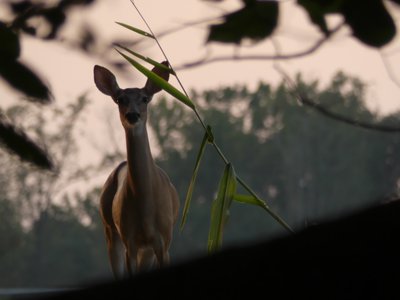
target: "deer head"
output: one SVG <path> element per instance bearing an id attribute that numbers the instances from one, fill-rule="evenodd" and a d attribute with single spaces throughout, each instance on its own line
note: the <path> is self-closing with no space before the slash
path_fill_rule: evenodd
<path id="1" fill-rule="evenodd" d="M 94 80 L 97 87 L 101 92 L 111 97 L 118 106 L 121 122 L 125 129 L 131 129 L 135 127 L 141 127 L 146 124 L 147 118 L 147 105 L 152 99 L 154 95 L 162 89 L 149 78 L 143 88 L 133 88 L 121 89 L 118 85 L 116 78 L 112 72 L 101 66 L 96 65 L 94 68 Z M 165 80 L 168 81 L 169 77 L 169 71 L 156 67 L 151 70 Z M 162 64 L 168 66 L 168 62 L 162 62 Z"/>

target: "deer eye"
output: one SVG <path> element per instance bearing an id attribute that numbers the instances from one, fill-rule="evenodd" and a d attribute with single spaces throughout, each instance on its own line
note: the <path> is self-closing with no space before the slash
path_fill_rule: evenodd
<path id="1" fill-rule="evenodd" d="M 150 97 L 148 96 L 143 96 L 142 99 L 143 103 L 147 103 L 145 104 L 149 103 L 150 99 Z"/>
<path id="2" fill-rule="evenodd" d="M 124 95 L 120 95 L 117 99 L 117 104 L 122 105 L 126 105 L 128 102 L 128 98 Z"/>

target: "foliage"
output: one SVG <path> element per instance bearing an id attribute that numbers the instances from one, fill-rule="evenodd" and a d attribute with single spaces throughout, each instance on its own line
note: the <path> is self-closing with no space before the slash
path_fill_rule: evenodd
<path id="1" fill-rule="evenodd" d="M 17 247 L 22 242 L 23 238 L 23 233 L 19 215 L 16 206 L 14 206 L 8 201 L 3 196 L 0 200 L 0 217 L 2 221 L 2 225 L 0 228 L 0 257 L 4 257 L 8 252 L 9 248 L 13 248 Z"/>
<path id="2" fill-rule="evenodd" d="M 235 12 L 225 15 L 223 24 L 211 25 L 209 31 L 208 41 L 214 41 L 228 43 L 240 43 L 243 38 L 250 38 L 254 40 L 259 40 L 269 36 L 272 34 L 278 22 L 279 6 L 277 2 L 273 1 L 260 2 L 258 1 L 244 1 L 244 7 Z"/>
<path id="3" fill-rule="evenodd" d="M 4 273 L 0 282 L 2 286 L 22 285 L 27 286 L 60 286 L 71 284 L 71 277 L 81 282 L 96 278 L 107 269 L 105 254 L 98 245 L 103 243 L 102 225 L 98 217 L 97 199 L 99 195 L 99 189 L 88 192 L 84 197 L 79 194 L 71 196 L 66 193 L 66 188 L 76 181 L 84 181 L 95 173 L 99 172 L 109 164 L 98 166 L 80 163 L 78 159 L 78 151 L 79 137 L 76 132 L 88 103 L 87 99 L 83 95 L 77 101 L 64 107 L 56 106 L 47 110 L 25 104 L 11 106 L 5 113 L 10 120 L 22 127 L 44 145 L 52 155 L 57 172 L 45 172 L 26 164 L 18 164 L 6 153 L 0 151 L 0 163 L 2 167 L 0 173 L 1 187 L 4 191 L 0 200 L 0 217 L 4 217 L 4 233 L 0 241 L 0 264 Z"/>
<path id="4" fill-rule="evenodd" d="M 224 172 L 220 185 L 216 201 L 211 209 L 210 220 L 211 225 L 209 230 L 208 249 L 214 251 L 222 245 L 223 228 L 226 222 L 226 214 L 229 209 L 232 200 L 236 200 L 242 203 L 249 204 L 256 204 L 266 210 L 282 227 L 286 228 L 289 232 L 293 232 L 292 228 L 283 219 L 260 198 L 255 191 L 248 186 L 246 182 L 236 175 L 234 182 L 239 183 L 244 190 L 250 195 L 237 194 L 236 189 L 226 197 L 220 195 L 225 195 L 229 180 L 223 179 L 227 177 L 226 172 Z M 233 168 L 232 161 L 227 159 L 227 157 L 216 143 L 216 136 L 211 134 L 211 126 L 206 123 L 200 115 L 198 108 L 190 98 L 186 92 L 173 68 L 171 73 L 175 75 L 184 93 L 179 92 L 177 89 L 164 80 L 153 73 L 130 57 L 117 50 L 130 64 L 170 94 L 192 109 L 203 128 L 210 142 L 225 165 Z M 203 137 L 203 141 L 200 147 L 192 177 L 187 194 L 182 218 L 181 227 L 185 224 L 194 187 L 194 179 L 196 178 L 199 167 L 199 163 L 205 149 L 205 137 Z M 363 127 L 374 128 L 367 122 L 363 121 L 367 116 L 363 116 L 360 121 L 353 121 L 358 118 L 359 111 L 355 111 L 350 117 L 341 116 L 340 113 L 329 112 L 324 107 L 324 103 L 320 104 L 307 101 L 308 104 L 315 104 L 310 106 L 316 108 L 325 115 L 334 116 L 336 120 L 345 120 L 350 124 L 368 124 Z M 356 91 L 362 91 L 362 85 L 357 80 L 353 80 L 352 83 Z M 151 37 L 157 42 L 162 52 L 164 52 L 157 39 L 154 35 L 150 27 L 148 27 L 151 33 Z M 339 75 L 334 81 L 346 81 L 344 77 Z M 304 175 L 298 174 L 297 178 L 302 176 L 313 178 L 313 174 Z M 359 107 L 363 107 L 361 103 L 354 102 Z M 225 133 L 231 131 L 227 126 Z M 275 115 L 269 121 L 274 122 Z M 128 52 L 133 53 L 129 49 L 123 48 Z M 141 55 L 134 54 L 134 56 L 141 58 Z M 285 165 L 285 160 L 283 160 L 281 165 Z M 275 190 L 275 184 L 270 186 Z M 300 100 L 305 103 L 304 97 Z M 266 133 L 268 138 L 271 133 Z M 304 180 L 309 182 L 309 178 Z M 229 203 L 226 207 L 224 203 Z M 143 20 L 147 25 L 145 18 Z M 265 117 L 264 113 L 261 118 Z"/>
<path id="5" fill-rule="evenodd" d="M 53 205 L 36 220 L 31 230 L 31 247 L 25 257 L 26 272 L 30 276 L 25 279 L 31 286 L 69 286 L 101 278 L 106 276 L 108 268 L 106 253 L 100 245 L 104 244 L 104 240 L 101 221 L 96 214 L 99 191 L 93 190 L 83 197 L 79 194 L 74 196 L 72 204 L 71 198 L 65 198 L 62 205 Z"/>
<path id="6" fill-rule="evenodd" d="M 39 146 L 24 132 L 12 124 L 6 121 L 4 116 L 0 111 L 0 142 L 7 147 L 8 150 L 12 151 L 19 156 L 19 158 L 25 161 L 31 162 L 40 167 L 46 169 L 52 169 L 54 166 L 46 151 Z"/>
<path id="7" fill-rule="evenodd" d="M 32 136 L 34 137 L 37 142 L 53 156 L 54 172 L 44 171 L 37 168 L 33 168 L 25 164 L 16 164 L 14 159 L 5 153 L 1 153 L 4 171 L 8 173 L 8 181 L 6 184 L 9 191 L 19 204 L 23 212 L 25 220 L 33 221 L 44 211 L 49 207 L 54 198 L 57 194 L 61 195 L 66 186 L 70 184 L 72 180 L 85 179 L 87 174 L 93 170 L 90 165 L 83 166 L 78 163 L 76 156 L 78 149 L 75 132 L 83 113 L 89 102 L 85 96 L 81 96 L 77 102 L 63 107 L 57 106 L 44 110 L 33 105 L 23 104 L 15 105 L 8 108 L 4 113 L 13 124 L 17 124 Z"/>
<path id="8" fill-rule="evenodd" d="M 13 240 L 19 238 L 18 243 L 8 241 L 8 244 L 2 237 L 0 244 L 4 249 L 3 253 L 0 253 L 0 287 L 39 287 L 43 286 L 52 287 L 67 287 L 105 278 L 108 270 L 106 251 L 98 245 L 104 244 L 104 240 L 101 221 L 97 214 L 97 199 L 99 194 L 99 190 L 92 190 L 85 197 L 77 194 L 72 198 L 64 198 L 62 206 L 53 204 L 35 220 L 31 227 L 26 233 L 19 228 L 6 228 L 8 236 L 13 236 Z M 6 220 L 11 220 L 12 216 L 7 216 Z"/>
<path id="9" fill-rule="evenodd" d="M 2 47 L 0 47 L 1 60 L 0 63 L 0 74 L 10 85 L 26 94 L 28 96 L 37 101 L 45 103 L 49 101 L 49 91 L 47 87 L 37 75 L 25 65 L 17 61 L 20 55 L 20 42 L 17 34 L 12 29 L 10 26 L 6 26 L 4 23 L 0 22 L 0 40 L 2 43 Z"/>
<path id="10" fill-rule="evenodd" d="M 221 248 L 222 244 L 223 234 L 224 228 L 228 220 L 230 212 L 230 208 L 235 196 L 237 187 L 236 175 L 233 167 L 230 163 L 225 166 L 224 172 L 222 177 L 221 177 L 216 198 L 212 203 L 210 221 L 211 221 L 208 240 L 208 251 L 213 252 Z"/>
<path id="11" fill-rule="evenodd" d="M 162 154 L 160 162 L 173 178 L 182 194 L 185 189 L 193 167 L 191 159 L 196 156 L 198 142 L 204 134 L 217 151 L 219 158 L 205 151 L 201 167 L 196 166 L 197 186 L 192 188 L 195 209 L 191 213 L 192 217 L 183 236 L 194 249 L 203 247 L 204 228 L 203 220 L 209 213 L 205 207 L 215 196 L 215 189 L 220 191 L 216 201 L 223 199 L 219 214 L 214 203 L 212 214 L 223 216 L 210 219 L 217 229 L 218 241 L 208 238 L 209 245 L 220 245 L 222 234 L 221 228 L 225 227 L 228 208 L 237 218 L 227 226 L 226 238 L 228 242 L 251 239 L 257 236 L 279 231 L 276 223 L 251 206 L 243 206 L 239 203 L 264 204 L 257 195 L 269 200 L 272 208 L 297 227 L 399 193 L 399 164 L 397 156 L 400 143 L 398 136 L 367 131 L 321 117 L 318 112 L 301 106 L 289 96 L 289 91 L 282 85 L 275 89 L 262 83 L 255 91 L 249 91 L 244 87 L 223 88 L 194 95 L 190 98 L 167 84 L 161 83 L 165 89 L 192 108 L 204 127 L 200 128 L 190 113 L 174 102 L 160 101 L 158 119 L 151 118 Z M 104 253 L 98 252 L 99 226 L 93 217 L 95 209 L 92 199 L 97 197 L 98 191 L 84 197 L 64 198 L 61 205 L 55 205 L 56 192 L 75 178 L 83 178 L 95 168 L 70 169 L 61 181 L 58 173 L 41 173 L 35 170 L 18 167 L 1 152 L 1 176 L 3 191 L 0 201 L 0 217 L 7 216 L 0 240 L 0 261 L 7 276 L 1 276 L 4 285 L 14 282 L 33 284 L 69 284 L 71 276 L 83 281 L 91 271 L 101 272 L 102 268 L 96 269 L 98 261 L 105 262 Z M 86 6 L 94 0 L 61 0 L 44 7 L 40 1 L 5 2 L 12 9 L 12 21 L 6 22 L 0 21 L 0 76 L 11 86 L 20 91 L 36 103 L 49 103 L 51 93 L 40 77 L 26 65 L 19 61 L 21 34 L 28 34 L 45 40 L 55 39 L 67 19 L 69 9 L 75 5 Z M 15 107 L 0 115 L 0 136 L 2 143 L 25 159 L 45 168 L 64 172 L 70 154 L 75 151 L 71 133 L 84 104 L 70 107 L 60 131 L 51 134 L 38 125 L 46 123 L 44 114 L 35 114 L 36 119 L 26 118 L 33 108 Z M 331 33 L 325 19 L 328 14 L 339 13 L 351 28 L 355 37 L 367 45 L 380 47 L 388 43 L 396 33 L 394 21 L 381 0 L 355 1 L 314 1 L 298 0 L 298 4 L 306 10 L 312 21 L 327 37 Z M 247 38 L 261 40 L 273 35 L 279 15 L 279 3 L 272 1 L 243 0 L 243 7 L 235 12 L 227 14 L 221 24 L 211 26 L 208 41 L 238 43 Z M 297 82 L 311 98 L 318 99 L 318 103 L 338 113 L 380 124 L 391 123 L 398 119 L 398 114 L 382 119 L 367 109 L 362 101 L 366 89 L 360 82 L 339 74 L 328 88 L 321 91 L 316 83 L 307 85 L 298 77 Z M 229 198 L 222 196 L 234 171 L 231 162 L 235 162 L 235 169 L 248 182 L 254 183 L 254 192 L 240 178 L 234 176 L 240 185 L 237 194 L 229 192 Z M 51 28 L 47 34 L 39 36 L 28 20 L 40 16 Z M 14 124 L 22 120 L 32 121 L 30 130 L 35 138 L 35 142 Z M 94 35 L 87 30 L 80 46 L 86 52 L 94 43 Z M 217 169 L 226 168 L 219 187 L 215 175 Z M 228 147 L 225 154 L 216 145 L 215 140 Z M 46 147 L 56 155 L 50 160 L 46 152 Z M 137 63 L 136 67 L 151 77 L 149 73 Z M 21 226 L 28 216 L 30 227 Z M 185 244 L 179 237 L 175 247 Z M 187 252 L 188 247 L 182 247 L 177 253 Z M 42 274 L 43 267 L 51 272 Z M 48 248 L 50 255 L 43 256 Z M 49 124 L 57 124 L 54 118 Z M 199 112 L 205 116 L 204 123 Z"/>
<path id="12" fill-rule="evenodd" d="M 226 157 L 217 144 L 212 132 L 212 128 L 204 122 L 197 109 L 195 104 L 189 97 L 172 66 L 168 71 L 176 77 L 183 91 L 183 93 L 170 84 L 164 79 L 156 74 L 157 67 L 151 71 L 139 63 L 134 59 L 117 50 L 116 50 L 124 59 L 128 61 L 131 65 L 164 90 L 190 108 L 191 108 L 204 130 L 208 140 L 216 151 L 221 159 L 228 167 L 230 164 L 233 171 L 233 165 Z M 230 203 L 226 209 L 224 204 L 215 206 L 222 206 L 222 212 L 217 214 L 218 209 L 212 209 L 210 216 L 210 220 L 211 224 L 208 242 L 208 248 L 214 251 L 222 245 L 222 233 L 225 221 L 226 217 L 226 210 L 229 209 Z M 235 185 L 238 183 L 255 199 L 244 203 L 251 203 L 256 202 L 262 207 L 282 226 L 291 233 L 293 231 L 290 226 L 263 201 L 241 178 L 235 175 L 234 184 L 231 179 L 227 180 L 221 179 L 221 184 L 219 190 L 219 194 L 226 194 L 226 186 Z M 185 222 L 191 200 L 191 195 L 193 188 L 194 180 L 191 180 L 187 194 L 181 224 L 181 228 Z M 216 203 L 229 203 L 235 199 L 236 187 L 227 197 L 223 196 L 217 197 Z M 199 152 L 198 157 L 192 178 L 196 178 L 200 160 L 204 149 L 204 137 Z M 162 63 L 166 66 L 170 65 L 166 56 L 158 40 L 154 35 L 150 27 L 148 27 L 151 33 L 151 37 L 155 40 L 163 53 L 167 61 Z M 125 47 L 121 47 L 126 51 L 148 62 L 148 59 L 131 51 Z M 138 32 L 143 31 L 130 26 L 128 29 Z M 223 179 L 226 176 L 224 171 Z M 144 22 L 147 24 L 144 18 L 142 17 Z M 230 174 L 235 172 L 227 172 Z M 231 178 L 229 175 L 227 178 Z"/>
<path id="13" fill-rule="evenodd" d="M 18 60 L 21 52 L 20 39 L 20 32 L 44 39 L 56 39 L 59 30 L 66 20 L 66 11 L 72 6 L 85 4 L 86 5 L 94 1 L 73 1 L 69 0 L 61 1 L 52 7 L 46 7 L 41 3 L 29 0 L 20 2 L 8 1 L 2 5 L 8 5 L 12 14 L 12 21 L 6 24 L 0 20 L 0 76 L 12 87 L 26 95 L 28 100 L 40 103 L 45 104 L 50 102 L 50 90 L 40 77 L 29 67 Z M 54 167 L 46 151 L 31 139 L 22 131 L 6 120 L 2 114 L 0 116 L 0 140 L 3 145 L 16 154 L 22 159 L 33 163 L 38 166 L 45 169 L 51 169 Z M 29 24 L 29 20 L 36 17 L 42 17 L 50 27 L 50 31 L 47 35 L 42 37 L 38 35 L 35 27 Z"/>
<path id="14" fill-rule="evenodd" d="M 69 13 L 75 7 L 90 8 L 96 0 L 64 0 L 54 1 L 50 4 L 42 0 L 30 0 L 18 1 L 6 0 L 1 3 L 2 7 L 7 8 L 10 14 L 7 20 L 0 20 L 0 77 L 12 87 L 25 95 L 28 100 L 43 104 L 51 101 L 51 91 L 40 75 L 25 63 L 19 60 L 21 49 L 21 36 L 26 35 L 44 40 L 59 40 L 59 32 L 69 20 Z M 354 37 L 367 45 L 380 48 L 390 42 L 396 33 L 396 27 L 392 17 L 385 6 L 382 0 L 370 0 L 361 2 L 356 0 L 347 1 L 339 0 L 320 0 L 316 1 L 304 0 L 297 0 L 298 4 L 305 9 L 313 23 L 328 37 L 332 31 L 328 28 L 326 20 L 327 15 L 336 13 L 343 16 L 345 22 L 352 30 Z M 235 11 L 224 15 L 221 24 L 214 24 L 209 26 L 208 42 L 239 43 L 244 39 L 261 40 L 269 37 L 273 34 L 278 23 L 279 13 L 279 3 L 275 1 L 242 0 L 244 6 Z M 47 152 L 28 136 L 0 114 L 0 141 L 2 146 L 17 154 L 22 160 L 29 161 L 44 169 L 53 169 L 53 163 Z M 98 54 L 97 35 L 87 26 L 80 26 L 78 42 L 72 42 L 65 40 L 70 45 L 92 55 Z M 117 23 L 149 38 L 155 36 L 122 23 Z M 37 29 L 46 23 L 48 30 L 44 34 Z M 33 18 L 41 21 L 34 25 L 30 22 Z M 399 4 L 399 0 L 389 0 L 394 3 Z M 114 63 L 115 67 L 122 66 Z M 213 0 L 219 2 L 223 0 Z"/>
<path id="15" fill-rule="evenodd" d="M 211 127 L 207 127 L 207 131 L 205 133 L 201 143 L 199 151 L 197 155 L 195 166 L 193 171 L 192 174 L 188 189 L 187 191 L 183 209 L 181 222 L 180 226 L 181 230 L 182 230 L 186 222 L 187 217 L 191 203 L 194 188 L 201 161 L 204 154 L 207 143 L 207 142 L 211 142 L 210 141 L 209 137 L 212 136 L 211 129 Z"/>
<path id="16" fill-rule="evenodd" d="M 400 162 L 398 155 L 400 148 L 400 135 L 366 130 L 328 119 L 315 110 L 302 105 L 292 98 L 284 84 L 274 88 L 261 82 L 253 91 L 241 85 L 200 92 L 193 91 L 191 97 L 206 120 L 214 128 L 212 135 L 226 147 L 226 154 L 246 181 L 251 182 L 256 193 L 270 202 L 272 208 L 298 229 L 334 216 L 399 195 Z M 53 200 L 45 211 L 39 211 L 28 228 L 21 225 L 26 211 L 21 209 L 19 197 L 24 197 L 22 203 L 28 203 L 37 196 L 36 181 L 31 178 L 25 181 L 24 193 L 16 193 L 9 179 L 16 176 L 23 177 L 29 170 L 12 171 L 16 164 L 10 164 L 7 156 L 1 155 L 1 180 L 0 218 L 4 220 L 0 240 L 0 286 L 69 286 L 111 276 L 106 255 L 106 246 L 98 213 L 99 189 L 89 190 L 87 194 L 72 194 L 62 198 L 56 204 Z M 180 195 L 185 195 L 195 162 L 200 141 L 205 135 L 190 111 L 179 103 L 165 97 L 153 100 L 149 121 L 160 151 L 157 163 L 168 172 Z M 171 248 L 172 262 L 205 254 L 209 231 L 206 225 L 216 194 L 220 173 L 226 166 L 213 151 L 204 151 L 193 192 L 191 210 L 183 232 L 176 231 Z M 377 124 L 398 124 L 399 113 L 381 118 L 367 108 L 364 102 L 366 87 L 358 80 L 339 73 L 328 86 L 322 87 L 316 82 L 307 83 L 299 76 L 296 82 L 303 92 L 334 112 Z M 238 186 L 236 198 L 229 207 L 230 220 L 224 223 L 224 247 L 270 238 L 284 232 L 276 222 L 255 206 L 242 204 L 244 190 Z M 34 125 L 34 119 L 23 119 Z"/>
<path id="17" fill-rule="evenodd" d="M 330 33 L 326 20 L 326 16 L 330 14 L 337 14 L 342 15 L 345 22 L 352 30 L 354 37 L 367 45 L 375 47 L 382 47 L 391 41 L 394 37 L 396 33 L 396 29 L 394 21 L 384 4 L 382 0 L 370 0 L 366 1 L 350 0 L 298 0 L 297 3 L 304 8 L 313 23 L 328 37 Z M 220 24 L 210 26 L 208 41 L 215 41 L 229 43 L 239 43 L 242 39 L 247 38 L 258 40 L 270 37 L 277 25 L 277 21 L 279 13 L 278 6 L 278 1 L 270 1 L 242 0 L 244 6 L 238 10 L 224 16 L 224 21 Z M 393 2 L 399 4 L 398 0 L 390 0 Z"/>
<path id="18" fill-rule="evenodd" d="M 0 9 L 8 10 L 8 15 L 4 16 L 4 20 L 0 20 L 0 78 L 15 90 L 24 95 L 23 99 L 40 105 L 52 103 L 52 97 L 50 89 L 41 75 L 27 64 L 19 59 L 21 51 L 21 39 L 25 35 L 46 41 L 50 40 L 61 41 L 71 47 L 92 55 L 96 55 L 96 48 L 97 38 L 93 31 L 86 25 L 80 27 L 72 41 L 65 37 L 60 38 L 60 31 L 69 21 L 69 14 L 75 7 L 87 8 L 97 1 L 93 0 L 66 0 L 54 1 L 28 0 L 21 1 L 3 0 L 0 4 Z M 7 149 L 12 153 L 16 153 L 21 160 L 30 162 L 43 169 L 51 170 L 55 167 L 52 159 L 46 149 L 15 124 L 6 118 L 0 110 L 0 139 L 1 147 Z M 39 28 L 48 28 L 47 32 L 42 32 Z"/>
<path id="19" fill-rule="evenodd" d="M 270 203 L 272 208 L 285 218 L 290 224 L 299 229 L 324 219 L 332 217 L 399 195 L 400 162 L 394 153 L 400 150 L 400 138 L 398 134 L 383 133 L 362 129 L 327 118 L 314 109 L 303 106 L 293 98 L 283 84 L 274 89 L 269 85 L 261 83 L 253 92 L 242 86 L 228 87 L 192 94 L 192 99 L 198 106 L 208 124 L 212 124 L 214 138 L 226 147 L 226 154 L 246 181 L 251 182 L 255 192 Z M 203 135 L 191 113 L 178 104 L 162 98 L 151 112 L 150 121 L 161 149 L 159 163 L 168 172 L 181 194 L 185 194 L 200 140 Z M 378 124 L 396 124 L 396 114 L 381 118 L 367 108 L 363 101 L 366 91 L 365 86 L 358 80 L 339 73 L 329 86 L 322 89 L 317 82 L 307 84 L 298 76 L 296 84 L 311 98 L 334 112 L 360 120 Z M 205 151 L 193 193 L 192 208 L 184 232 L 176 237 L 172 246 L 179 255 L 186 255 L 178 247 L 185 239 L 199 252 L 208 238 L 204 222 L 214 198 L 218 180 L 218 170 L 224 165 L 213 153 Z M 245 206 L 237 201 L 231 207 L 231 221 L 227 224 L 224 238 L 227 244 L 252 240 L 283 231 L 273 221 L 251 206 Z"/>

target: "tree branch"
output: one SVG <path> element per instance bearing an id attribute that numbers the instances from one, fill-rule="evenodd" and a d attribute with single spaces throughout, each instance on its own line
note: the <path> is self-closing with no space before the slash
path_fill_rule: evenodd
<path id="1" fill-rule="evenodd" d="M 221 19 L 224 16 L 215 16 L 217 17 L 204 18 L 204 19 L 187 22 L 183 23 L 171 28 L 166 29 L 158 33 L 157 34 L 157 38 L 160 39 L 170 35 L 194 26 L 205 24 Z M 121 44 L 123 44 L 127 46 L 132 47 L 136 46 L 141 43 L 150 40 L 146 37 L 141 37 L 133 41 L 125 41 Z M 110 45 L 112 46 L 110 47 L 114 47 L 114 43 Z"/>
<path id="2" fill-rule="evenodd" d="M 390 79 L 396 86 L 400 88 L 400 83 L 394 72 L 392 67 L 387 59 L 387 56 L 383 53 L 380 51 L 379 53 L 383 64 Z"/>
<path id="3" fill-rule="evenodd" d="M 227 61 L 260 60 L 286 60 L 300 58 L 311 54 L 315 52 L 327 41 L 345 25 L 344 21 L 338 25 L 330 31 L 329 35 L 321 37 L 317 42 L 310 47 L 305 50 L 299 52 L 287 54 L 263 55 L 246 55 L 240 56 L 236 55 L 230 56 L 218 56 L 211 58 L 204 57 L 204 58 L 194 61 L 186 63 L 174 68 L 176 70 L 182 70 L 202 66 L 213 63 Z"/>
<path id="4" fill-rule="evenodd" d="M 336 121 L 338 121 L 353 126 L 370 130 L 388 133 L 395 133 L 400 132 L 400 127 L 393 126 L 381 124 L 374 124 L 362 121 L 355 120 L 350 118 L 331 111 L 319 104 L 305 96 L 301 94 L 293 81 L 283 69 L 277 65 L 273 67 L 281 74 L 289 89 L 292 95 L 297 98 L 299 102 L 315 110 L 321 114 Z"/>

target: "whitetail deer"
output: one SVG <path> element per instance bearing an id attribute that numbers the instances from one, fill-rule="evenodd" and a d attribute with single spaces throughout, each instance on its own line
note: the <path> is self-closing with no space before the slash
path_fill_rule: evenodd
<path id="1" fill-rule="evenodd" d="M 155 164 L 151 153 L 146 126 L 147 116 L 147 107 L 154 94 L 162 90 L 149 78 L 143 88 L 131 88 L 123 89 L 119 88 L 115 77 L 108 69 L 95 65 L 94 70 L 94 78 L 97 88 L 103 93 L 111 97 L 118 106 L 121 122 L 125 132 L 127 151 L 127 160 L 119 164 L 109 176 L 103 188 L 100 199 L 100 211 L 105 231 L 110 262 L 114 276 L 118 279 L 133 274 L 133 270 L 139 271 L 151 268 L 156 264 L 161 267 L 169 262 L 169 248 L 172 237 L 173 227 L 178 215 L 179 201 L 177 193 L 165 172 Z M 152 71 L 167 81 L 169 77 L 169 73 L 163 69 L 155 67 Z M 169 64 L 163 61 L 164 66 Z"/>

